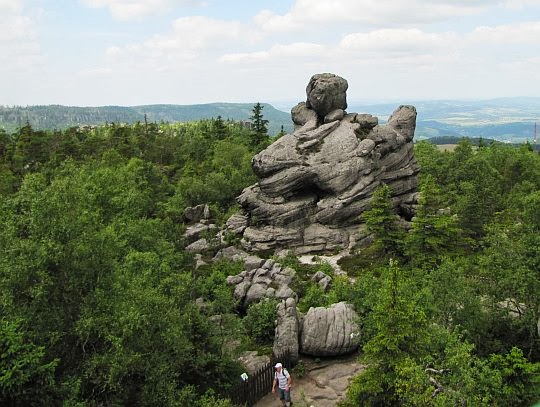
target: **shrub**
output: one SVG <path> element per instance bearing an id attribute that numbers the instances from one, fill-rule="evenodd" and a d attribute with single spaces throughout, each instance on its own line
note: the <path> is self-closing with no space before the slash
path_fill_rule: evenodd
<path id="1" fill-rule="evenodd" d="M 274 338 L 275 321 L 277 317 L 277 312 L 276 308 L 277 302 L 276 300 L 265 300 L 263 301 L 252 305 L 248 308 L 247 313 L 243 320 L 244 326 L 248 335 L 257 343 L 261 345 L 271 343 Z"/>

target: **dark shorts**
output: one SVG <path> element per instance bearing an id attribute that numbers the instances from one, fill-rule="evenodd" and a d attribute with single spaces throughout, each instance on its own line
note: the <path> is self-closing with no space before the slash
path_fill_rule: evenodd
<path id="1" fill-rule="evenodd" d="M 284 400 L 288 402 L 290 401 L 290 387 L 288 391 L 287 391 L 284 389 L 278 388 L 279 394 L 279 396 L 280 400 Z"/>

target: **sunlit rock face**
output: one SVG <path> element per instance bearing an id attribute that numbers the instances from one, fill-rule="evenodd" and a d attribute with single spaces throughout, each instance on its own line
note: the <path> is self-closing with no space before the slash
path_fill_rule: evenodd
<path id="1" fill-rule="evenodd" d="M 317 74 L 311 78 L 306 89 L 307 100 L 294 107 L 291 112 L 296 131 L 280 138 L 253 158 L 252 165 L 259 181 L 242 192 L 238 199 L 247 217 L 247 226 L 243 232 L 242 243 L 246 249 L 254 251 L 270 251 L 282 248 L 291 249 L 297 253 L 330 252 L 360 245 L 367 235 L 360 215 L 368 208 L 372 194 L 383 183 L 390 186 L 396 212 L 405 219 L 410 219 L 417 196 L 417 175 L 419 168 L 413 154 L 413 139 L 416 123 L 416 109 L 412 106 L 400 106 L 393 113 L 385 125 L 378 125 L 378 118 L 368 114 L 347 113 L 346 91 L 348 87 L 347 80 L 332 74 Z"/>

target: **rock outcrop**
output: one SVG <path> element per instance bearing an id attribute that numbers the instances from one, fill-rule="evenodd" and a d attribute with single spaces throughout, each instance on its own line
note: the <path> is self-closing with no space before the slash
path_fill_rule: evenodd
<path id="1" fill-rule="evenodd" d="M 302 321 L 300 340 L 300 352 L 304 354 L 319 356 L 331 356 L 347 354 L 358 349 L 358 342 L 359 328 L 356 321 L 358 317 L 351 304 L 340 302 L 328 308 L 320 307 L 310 308 Z"/>
<path id="2" fill-rule="evenodd" d="M 312 252 L 330 252 L 358 245 L 368 236 L 360 216 L 368 208 L 373 191 L 383 183 L 391 187 L 396 212 L 405 219 L 410 219 L 417 196 L 417 175 L 419 168 L 413 156 L 413 139 L 416 122 L 416 109 L 411 106 L 401 106 L 394 111 L 386 125 L 379 125 L 377 117 L 367 114 L 347 113 L 346 91 L 348 86 L 346 80 L 331 74 L 319 74 L 312 77 L 306 89 L 307 100 L 294 107 L 291 112 L 296 129 L 293 133 L 283 136 L 253 158 L 252 167 L 259 179 L 258 183 L 245 189 L 238 199 L 247 217 L 231 220 L 231 229 L 244 232 L 242 243 L 248 251 L 271 251 L 282 248 L 292 249 L 298 254 Z"/>
<path id="3" fill-rule="evenodd" d="M 299 355 L 299 320 L 296 306 L 296 302 L 294 298 L 289 298 L 280 302 L 277 306 L 277 317 L 273 350 L 274 354 L 279 354 L 287 350 L 290 352 L 290 356 L 293 363 L 297 362 Z"/>
<path id="4" fill-rule="evenodd" d="M 270 259 L 266 260 L 253 256 L 245 258 L 244 264 L 245 270 L 237 275 L 227 277 L 227 284 L 235 286 L 234 292 L 234 296 L 239 302 L 241 306 L 245 308 L 266 298 L 270 299 L 274 298 L 283 300 L 292 299 L 297 300 L 297 294 L 289 287 L 296 273 L 292 268 L 284 267 Z"/>

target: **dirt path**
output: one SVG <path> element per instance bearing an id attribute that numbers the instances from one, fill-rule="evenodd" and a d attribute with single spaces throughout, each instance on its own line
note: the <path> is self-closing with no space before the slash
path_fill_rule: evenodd
<path id="1" fill-rule="evenodd" d="M 357 354 L 344 358 L 320 361 L 316 359 L 304 358 L 300 358 L 305 367 L 305 374 L 299 378 L 293 369 L 292 374 L 293 384 L 291 396 L 295 406 L 302 407 L 332 407 L 337 405 L 337 402 L 344 398 L 350 380 L 366 367 L 357 361 Z M 276 395 L 269 393 L 255 405 L 257 407 L 282 406 Z"/>

